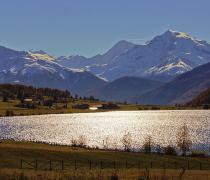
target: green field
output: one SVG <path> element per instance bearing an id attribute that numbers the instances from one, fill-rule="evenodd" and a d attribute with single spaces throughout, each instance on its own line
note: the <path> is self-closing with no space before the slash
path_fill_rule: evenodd
<path id="1" fill-rule="evenodd" d="M 117 109 L 110 109 L 104 110 L 100 109 L 100 110 L 80 109 L 76 109 L 72 108 L 73 105 L 85 103 L 86 104 L 93 105 L 97 104 L 101 104 L 104 102 L 95 102 L 80 100 L 76 100 L 68 102 L 67 108 L 64 108 L 62 103 L 58 103 L 55 107 L 50 108 L 46 106 L 37 106 L 36 108 L 32 109 L 17 107 L 17 104 L 21 102 L 18 100 L 10 100 L 7 102 L 2 102 L 0 99 L 0 116 L 6 116 L 6 113 L 8 110 L 13 112 L 14 116 L 33 115 L 51 114 L 55 114 L 74 113 L 80 113 L 97 112 L 114 111 Z M 144 105 L 126 104 L 121 103 L 117 103 L 120 108 L 116 110 L 119 111 L 124 110 L 129 111 L 149 110 L 173 110 L 180 109 L 174 106 L 157 106 L 147 105 L 149 106 Z M 182 107 L 181 109 L 190 109 L 192 108 L 186 107 Z"/>
<path id="2" fill-rule="evenodd" d="M 110 174 L 114 172 L 122 173 L 127 172 L 132 174 L 131 171 L 135 174 L 140 171 L 143 172 L 146 168 L 155 170 L 160 169 L 157 171 L 162 173 L 163 169 L 171 169 L 171 172 L 181 172 L 181 169 L 190 169 L 189 173 L 190 172 L 195 172 L 191 170 L 198 170 L 202 169 L 202 171 L 196 171 L 199 172 L 210 172 L 210 158 L 200 158 L 184 157 L 160 155 L 154 154 L 150 154 L 127 152 L 109 151 L 89 149 L 50 145 L 38 143 L 26 142 L 4 141 L 0 144 L 0 165 L 1 173 L 4 174 L 3 172 L 25 172 L 26 174 L 30 172 L 39 172 L 48 173 L 46 172 L 55 173 L 60 173 L 64 175 L 66 172 L 71 173 L 75 172 L 79 173 L 83 172 L 88 173 L 95 173 L 95 175 L 100 172 L 104 172 L 106 174 Z"/>
<path id="3" fill-rule="evenodd" d="M 94 103 L 89 102 L 82 102 L 78 100 L 78 101 L 73 102 L 69 102 L 68 104 L 68 108 L 63 108 L 63 104 L 59 104 L 59 102 L 56 107 L 51 108 L 44 106 L 39 106 L 34 109 L 30 109 L 17 107 L 17 104 L 20 102 L 17 100 L 11 100 L 8 102 L 4 102 L 0 101 L 0 116 L 5 116 L 7 110 L 13 111 L 14 115 L 18 116 L 23 115 L 34 115 L 51 114 L 55 114 L 72 113 L 79 113 L 96 112 L 88 109 L 83 110 L 79 109 L 73 109 L 72 106 L 78 103 L 87 103 L 91 105 L 92 104 Z"/>

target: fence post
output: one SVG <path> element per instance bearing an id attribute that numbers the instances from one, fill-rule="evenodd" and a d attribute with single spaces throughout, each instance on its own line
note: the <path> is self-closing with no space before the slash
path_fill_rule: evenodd
<path id="1" fill-rule="evenodd" d="M 163 164 L 163 169 L 166 169 L 166 165 L 164 161 Z"/>
<path id="2" fill-rule="evenodd" d="M 202 163 L 200 161 L 200 170 L 202 170 Z"/>
<path id="3" fill-rule="evenodd" d="M 21 158 L 20 163 L 20 167 L 22 170 L 23 165 L 22 167 L 23 162 Z"/>
<path id="4" fill-rule="evenodd" d="M 89 163 L 89 168 L 91 171 L 92 166 L 91 161 Z"/>
<path id="5" fill-rule="evenodd" d="M 35 161 L 35 167 L 36 171 L 38 167 L 38 163 L 36 159 Z"/>
<path id="6" fill-rule="evenodd" d="M 61 169 L 64 170 L 64 161 L 62 159 L 61 164 Z"/>
<path id="7" fill-rule="evenodd" d="M 101 169 L 103 169 L 103 162 L 101 160 L 100 165 Z"/>
<path id="8" fill-rule="evenodd" d="M 128 168 L 128 164 L 126 159 L 125 165 L 126 169 Z"/>
<path id="9" fill-rule="evenodd" d="M 116 169 L 116 162 L 114 160 L 113 164 L 114 162 L 114 169 Z"/>
<path id="10" fill-rule="evenodd" d="M 140 169 L 140 161 L 138 161 L 138 169 Z"/>
<path id="11" fill-rule="evenodd" d="M 187 163 L 188 169 L 189 171 L 190 167 L 189 159 Z"/>
<path id="12" fill-rule="evenodd" d="M 52 163 L 50 159 L 49 161 L 49 169 L 51 172 L 52 168 Z"/>
<path id="13" fill-rule="evenodd" d="M 75 170 L 77 170 L 77 163 L 76 159 L 74 163 L 75 167 Z"/>
<path id="14" fill-rule="evenodd" d="M 153 168 L 153 162 L 151 160 L 150 167 Z"/>
<path id="15" fill-rule="evenodd" d="M 175 162 L 175 169 L 177 169 L 177 162 L 175 160 L 174 164 Z"/>

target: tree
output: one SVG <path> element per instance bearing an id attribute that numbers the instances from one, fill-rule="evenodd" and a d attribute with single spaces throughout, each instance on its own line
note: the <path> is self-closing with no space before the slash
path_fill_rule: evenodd
<path id="1" fill-rule="evenodd" d="M 87 140 L 85 136 L 84 135 L 80 135 L 77 139 L 72 139 L 71 142 L 72 146 L 75 147 L 86 147 L 87 145 L 86 144 Z"/>
<path id="2" fill-rule="evenodd" d="M 105 150 L 109 149 L 110 144 L 110 140 L 109 137 L 106 137 L 103 141 L 103 149 L 107 149 Z"/>
<path id="3" fill-rule="evenodd" d="M 154 143 L 153 144 L 152 137 L 151 136 L 147 136 L 145 139 L 145 141 L 143 145 L 144 151 L 146 153 L 151 153 L 152 152 L 152 148 Z"/>
<path id="4" fill-rule="evenodd" d="M 176 151 L 174 147 L 170 145 L 169 145 L 165 147 L 164 148 L 164 153 L 167 155 L 176 155 Z"/>
<path id="5" fill-rule="evenodd" d="M 204 104 L 203 106 L 203 110 L 204 109 L 208 110 L 209 109 L 209 105 L 208 104 Z"/>
<path id="6" fill-rule="evenodd" d="M 3 96 L 3 102 L 8 102 L 8 100 L 7 96 Z"/>
<path id="7" fill-rule="evenodd" d="M 186 124 L 184 124 L 180 129 L 177 135 L 177 147 L 179 147 L 181 151 L 183 156 L 186 156 L 187 151 L 189 151 L 192 144 L 191 137 L 190 133 L 189 132 L 188 128 Z"/>
<path id="8" fill-rule="evenodd" d="M 132 142 L 132 137 L 130 133 L 128 132 L 129 133 L 125 133 L 123 136 L 121 141 L 124 147 L 124 151 L 130 152 L 129 151 L 131 150 Z"/>

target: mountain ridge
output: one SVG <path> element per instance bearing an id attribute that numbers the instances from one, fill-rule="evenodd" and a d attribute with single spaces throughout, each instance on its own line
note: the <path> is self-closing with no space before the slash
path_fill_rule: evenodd
<path id="1" fill-rule="evenodd" d="M 116 101 L 125 102 L 123 101 L 131 102 L 130 100 L 131 98 L 145 93 L 162 85 L 163 83 L 157 81 L 144 78 L 140 77 L 130 77 L 126 76 L 128 77 L 123 77 L 115 80 L 106 84 L 103 86 L 93 90 L 89 92 L 88 93 L 89 97 L 91 95 L 102 100 L 112 101 Z"/>
<path id="2" fill-rule="evenodd" d="M 58 64 L 53 60 L 48 58 L 50 57 L 45 55 L 44 56 L 37 54 L 33 57 L 32 52 L 21 51 L 17 51 L 4 47 L 0 47 L 0 83 L 22 84 L 25 85 L 32 85 L 36 87 L 43 87 L 56 88 L 64 90 L 69 90 L 73 94 L 85 95 L 86 91 L 100 86 L 105 84 L 106 82 L 98 77 L 94 76 L 89 72 L 79 69 L 72 69 L 62 66 Z"/>
<path id="3" fill-rule="evenodd" d="M 180 75 L 178 77 L 162 86 L 141 96 L 138 99 L 137 97 L 132 100 L 135 101 L 137 100 L 139 103 L 148 104 L 159 104 L 163 105 L 174 104 L 185 104 L 185 103 L 190 101 L 197 96 L 203 91 L 204 91 L 210 87 L 210 63 L 208 63 L 197 67 L 190 71 Z"/>
<path id="4" fill-rule="evenodd" d="M 121 50 L 119 52 L 115 51 L 115 56 L 98 55 L 91 58 L 81 58 L 79 62 L 77 58 L 71 58 L 70 60 L 66 59 L 68 62 L 68 67 L 81 68 L 89 71 L 96 75 L 104 78 L 110 81 L 117 79 L 124 76 L 144 77 L 146 78 L 164 81 L 169 81 L 177 76 L 203 64 L 210 62 L 210 45 L 207 41 L 200 40 L 185 33 L 172 30 L 168 30 L 160 35 L 154 37 L 154 38 L 143 45 L 138 45 L 124 41 L 120 41 L 123 42 L 123 47 L 120 42 L 115 45 L 109 50 L 106 52 L 108 53 L 117 47 Z"/>

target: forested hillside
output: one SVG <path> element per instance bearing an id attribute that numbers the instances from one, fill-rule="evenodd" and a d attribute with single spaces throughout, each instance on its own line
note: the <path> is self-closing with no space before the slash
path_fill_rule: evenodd
<path id="1" fill-rule="evenodd" d="M 203 92 L 198 96 L 190 102 L 186 104 L 189 106 L 197 107 L 199 106 L 203 106 L 203 108 L 208 109 L 210 108 L 210 87 L 209 89 Z"/>

